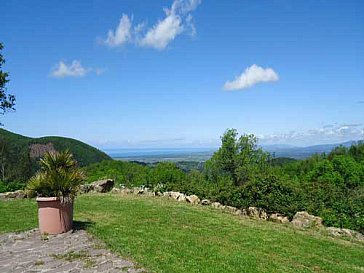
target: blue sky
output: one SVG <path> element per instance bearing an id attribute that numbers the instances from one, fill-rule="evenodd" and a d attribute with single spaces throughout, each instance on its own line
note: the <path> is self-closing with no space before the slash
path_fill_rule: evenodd
<path id="1" fill-rule="evenodd" d="M 17 96 L 17 111 L 1 117 L 6 129 L 29 136 L 59 135 L 76 138 L 102 148 L 129 147 L 208 147 L 217 145 L 221 134 L 228 128 L 236 128 L 241 133 L 255 133 L 266 144 L 278 143 L 304 145 L 364 139 L 364 1 L 317 0 L 297 1 L 280 0 L 234 1 L 181 0 L 169 1 L 95 1 L 5 1 L 2 5 L 3 12 L 0 21 L 0 39 L 4 44 L 3 54 L 7 61 L 4 69 L 10 72 L 9 90 Z"/>

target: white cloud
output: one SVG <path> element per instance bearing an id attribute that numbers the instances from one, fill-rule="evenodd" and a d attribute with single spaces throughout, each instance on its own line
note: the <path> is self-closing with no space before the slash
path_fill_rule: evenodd
<path id="1" fill-rule="evenodd" d="M 140 41 L 140 45 L 144 46 L 151 47 L 161 50 L 161 49 L 165 49 L 168 44 L 175 39 L 177 35 L 178 35 L 183 31 L 182 20 L 180 16 L 173 14 L 169 14 L 166 18 L 159 22 L 152 28 L 147 32 L 144 38 Z"/>
<path id="2" fill-rule="evenodd" d="M 90 67 L 86 68 L 81 65 L 80 61 L 76 60 L 74 60 L 69 64 L 64 63 L 66 62 L 61 61 L 52 68 L 50 75 L 53 77 L 57 78 L 74 77 L 82 77 L 93 71 L 94 73 L 95 71 L 96 75 L 101 75 L 105 70 L 106 69 L 95 68 L 95 69 Z"/>
<path id="3" fill-rule="evenodd" d="M 279 77 L 277 73 L 271 68 L 263 68 L 254 64 L 253 65 L 245 69 L 245 70 L 241 75 L 236 77 L 233 81 L 229 81 L 224 84 L 224 89 L 227 90 L 234 90 L 245 89 L 251 87 L 256 84 L 264 82 L 271 82 L 278 81 Z"/>
<path id="4" fill-rule="evenodd" d="M 291 131 L 287 133 L 281 134 L 275 134 L 260 136 L 259 138 L 262 143 L 267 144 L 289 144 L 300 145 L 307 146 L 305 145 L 332 143 L 342 142 L 352 140 L 364 140 L 364 129 L 363 124 L 357 123 L 359 124 L 330 124 L 322 126 L 322 127 L 300 132 L 295 131 Z"/>
<path id="5" fill-rule="evenodd" d="M 165 49 L 171 41 L 172 42 L 179 34 L 190 31 L 193 36 L 196 33 L 191 12 L 194 11 L 201 2 L 201 0 L 175 0 L 169 9 L 168 8 L 164 9 L 165 17 L 161 19 L 151 27 L 148 29 L 144 22 L 140 23 L 133 27 L 132 21 L 127 15 L 123 14 L 120 20 L 120 22 L 115 31 L 109 30 L 107 37 L 104 43 L 113 47 L 121 46 L 127 43 L 132 43 L 135 45 L 145 47 L 149 47 L 160 50 Z"/>
<path id="6" fill-rule="evenodd" d="M 107 38 L 105 41 L 106 44 L 112 47 L 121 46 L 128 42 L 131 42 L 132 37 L 131 30 L 132 24 L 131 20 L 128 16 L 128 15 L 123 14 L 117 27 L 115 31 L 111 30 L 109 30 Z"/>

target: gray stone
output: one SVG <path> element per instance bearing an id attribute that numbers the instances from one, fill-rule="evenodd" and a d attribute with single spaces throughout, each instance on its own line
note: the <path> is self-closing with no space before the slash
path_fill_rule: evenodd
<path id="1" fill-rule="evenodd" d="M 174 191 L 170 192 L 170 197 L 171 197 L 176 200 L 178 200 L 178 199 L 181 194 L 182 193 L 176 192 L 172 192 Z"/>
<path id="2" fill-rule="evenodd" d="M 148 196 L 152 197 L 157 195 L 156 194 L 155 192 L 147 191 L 144 193 L 147 197 Z"/>
<path id="3" fill-rule="evenodd" d="M 235 213 L 236 215 L 243 216 L 243 211 L 239 209 L 237 209 Z"/>
<path id="4" fill-rule="evenodd" d="M 210 205 L 214 208 L 219 209 L 222 207 L 221 203 L 217 202 L 214 202 Z"/>
<path id="5" fill-rule="evenodd" d="M 238 209 L 234 207 L 230 206 L 225 206 L 224 209 L 226 211 L 230 213 L 231 213 L 235 214 Z"/>
<path id="6" fill-rule="evenodd" d="M 114 187 L 113 189 L 112 187 L 111 193 L 121 193 L 122 190 L 119 188 Z"/>
<path id="7" fill-rule="evenodd" d="M 338 237 L 353 239 L 360 241 L 364 241 L 364 235 L 356 231 L 348 229 L 342 228 L 331 227 L 327 227 L 326 229 L 331 236 Z"/>
<path id="8" fill-rule="evenodd" d="M 322 218 L 321 218 L 317 216 L 311 215 L 305 211 L 300 211 L 302 212 L 297 212 L 294 216 L 292 222 L 291 222 L 294 227 L 303 229 L 308 228 L 315 228 L 322 227 Z"/>
<path id="9" fill-rule="evenodd" d="M 111 191 L 111 190 L 114 186 L 114 180 L 112 179 L 106 179 L 102 180 L 96 181 L 92 183 L 91 184 L 92 187 L 93 185 L 94 191 L 98 192 L 103 193 Z"/>
<path id="10" fill-rule="evenodd" d="M 207 206 L 211 204 L 210 200 L 206 199 L 204 199 L 201 201 L 201 205 Z"/>
<path id="11" fill-rule="evenodd" d="M 166 197 L 171 197 L 171 192 L 167 191 L 168 192 L 163 192 L 163 196 Z"/>
<path id="12" fill-rule="evenodd" d="M 84 194 L 82 193 L 87 193 L 94 189 L 94 187 L 92 185 L 88 184 L 84 184 L 80 186 L 79 193 Z"/>
<path id="13" fill-rule="evenodd" d="M 248 215 L 249 216 L 255 219 L 259 219 L 260 217 L 260 215 L 259 208 L 253 207 L 249 207 L 247 211 Z"/>
<path id="14" fill-rule="evenodd" d="M 185 194 L 181 193 L 180 193 L 177 199 L 177 201 L 181 202 L 185 202 L 186 201 L 186 197 Z"/>
<path id="15" fill-rule="evenodd" d="M 121 188 L 120 194 L 125 195 L 131 194 L 132 192 L 130 189 L 124 188 L 122 190 Z"/>
<path id="16" fill-rule="evenodd" d="M 193 204 L 199 204 L 200 202 L 200 198 L 198 196 L 194 195 L 189 195 L 191 196 L 187 196 L 186 199 L 187 202 Z"/>
<path id="17" fill-rule="evenodd" d="M 262 220 L 268 220 L 268 215 L 265 210 L 261 209 L 259 209 L 259 218 Z"/>
<path id="18" fill-rule="evenodd" d="M 289 223 L 289 221 L 288 217 L 286 217 L 278 213 L 274 213 L 269 216 L 269 221 L 270 221 L 283 224 L 288 223 Z"/>

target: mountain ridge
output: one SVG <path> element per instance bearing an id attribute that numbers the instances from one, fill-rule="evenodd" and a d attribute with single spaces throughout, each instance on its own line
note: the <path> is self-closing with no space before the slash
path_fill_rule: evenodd
<path id="1" fill-rule="evenodd" d="M 11 181 L 19 181 L 24 182 L 38 170 L 38 162 L 45 152 L 52 151 L 60 151 L 68 149 L 74 156 L 76 160 L 81 167 L 104 160 L 108 160 L 112 158 L 102 151 L 85 143 L 75 139 L 56 136 L 46 136 L 35 138 L 25 136 L 0 128 L 0 170 L 1 174 L 0 179 L 3 179 Z"/>

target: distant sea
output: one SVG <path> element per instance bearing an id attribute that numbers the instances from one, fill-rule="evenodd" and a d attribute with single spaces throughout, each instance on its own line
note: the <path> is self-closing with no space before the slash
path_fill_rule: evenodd
<path id="1" fill-rule="evenodd" d="M 149 163 L 164 161 L 172 161 L 176 162 L 181 161 L 195 161 L 202 162 L 209 159 L 218 148 L 145 148 L 133 149 L 127 148 L 129 149 L 104 149 L 105 152 L 114 159 L 128 161 L 137 161 Z M 348 142 L 330 144 L 316 145 L 304 147 L 299 147 L 283 145 L 269 145 L 261 146 L 264 150 L 271 153 L 273 157 L 288 157 L 298 159 L 303 159 L 315 154 L 328 153 L 337 146 L 342 146 L 349 147 L 352 145 L 357 143 L 359 141 L 346 141 Z"/>
<path id="2" fill-rule="evenodd" d="M 210 158 L 217 149 L 211 148 L 147 148 L 133 149 L 127 148 L 129 149 L 103 149 L 107 154 L 114 159 L 128 161 L 152 162 L 165 161 L 205 161 Z"/>

